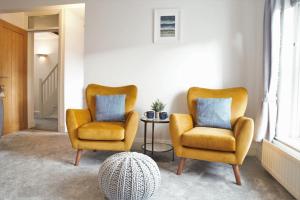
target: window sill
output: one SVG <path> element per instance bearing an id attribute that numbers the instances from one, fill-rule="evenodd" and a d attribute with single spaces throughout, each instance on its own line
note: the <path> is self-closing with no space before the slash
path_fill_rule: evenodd
<path id="1" fill-rule="evenodd" d="M 287 152 L 288 152 L 299 158 L 300 158 L 300 138 L 280 138 L 276 137 L 273 141 L 273 143 L 277 145 L 283 149 Z"/>

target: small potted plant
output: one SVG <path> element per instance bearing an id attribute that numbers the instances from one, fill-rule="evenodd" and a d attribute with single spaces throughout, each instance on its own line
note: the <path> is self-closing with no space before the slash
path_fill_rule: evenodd
<path id="1" fill-rule="evenodd" d="M 164 110 L 165 106 L 165 104 L 164 104 L 158 99 L 152 103 L 151 108 L 154 112 L 155 110 L 155 117 L 158 118 L 159 118 L 159 113 Z"/>

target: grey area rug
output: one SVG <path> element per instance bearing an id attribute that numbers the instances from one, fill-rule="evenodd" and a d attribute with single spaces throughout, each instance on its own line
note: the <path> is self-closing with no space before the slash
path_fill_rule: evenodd
<path id="1" fill-rule="evenodd" d="M 98 188 L 97 177 L 98 171 L 101 164 L 107 157 L 116 152 L 99 152 L 85 151 L 82 156 L 80 166 L 77 167 L 73 166 L 73 160 L 75 156 L 75 152 L 71 147 L 67 135 L 62 133 L 31 131 L 27 131 L 3 137 L 0 141 L 0 199 L 7 200 L 28 199 L 32 200 L 41 199 L 57 200 L 64 199 L 80 199 L 84 200 L 97 199 L 105 199 Z M 211 163 L 202 161 L 188 160 L 183 175 L 179 176 L 175 174 L 178 162 L 177 158 L 173 163 L 171 160 L 171 153 L 164 153 L 166 154 L 155 155 L 154 158 L 158 165 L 162 176 L 162 184 L 159 191 L 152 199 L 164 199 L 215 200 L 233 200 L 237 199 L 248 200 L 264 199 L 265 200 L 288 200 L 293 198 L 284 188 L 263 169 L 259 161 L 253 157 L 248 157 L 241 168 L 242 186 L 237 186 L 234 182 L 234 177 L 231 166 L 219 163 Z M 140 151 L 139 145 L 136 145 L 135 151 Z"/>

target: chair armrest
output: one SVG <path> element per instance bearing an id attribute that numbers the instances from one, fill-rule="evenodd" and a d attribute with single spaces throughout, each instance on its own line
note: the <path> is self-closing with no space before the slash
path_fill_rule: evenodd
<path id="1" fill-rule="evenodd" d="M 193 128 L 193 120 L 191 115 L 189 114 L 171 114 L 170 119 L 169 130 L 172 142 L 177 156 L 180 156 L 182 148 L 182 146 L 180 142 L 181 135 L 187 131 Z"/>
<path id="2" fill-rule="evenodd" d="M 135 111 L 130 111 L 132 112 L 129 112 L 126 118 L 125 127 L 125 148 L 126 150 L 130 150 L 136 136 L 138 127 L 139 118 L 139 114 Z"/>
<path id="3" fill-rule="evenodd" d="M 84 124 L 91 122 L 91 115 L 88 109 L 68 109 L 66 113 L 66 120 L 67 128 L 70 140 L 73 148 L 77 149 L 78 138 L 77 133 L 77 129 Z"/>
<path id="4" fill-rule="evenodd" d="M 252 119 L 250 118 L 244 117 L 240 117 L 234 127 L 234 133 L 236 140 L 236 152 L 237 164 L 241 165 L 247 154 L 250 148 L 252 142 L 254 131 L 254 123 Z"/>

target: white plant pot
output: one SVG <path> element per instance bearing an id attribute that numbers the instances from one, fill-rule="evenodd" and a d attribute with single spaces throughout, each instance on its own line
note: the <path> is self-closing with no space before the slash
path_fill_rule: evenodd
<path id="1" fill-rule="evenodd" d="M 159 119 L 159 112 L 155 112 L 155 118 L 158 119 Z"/>

